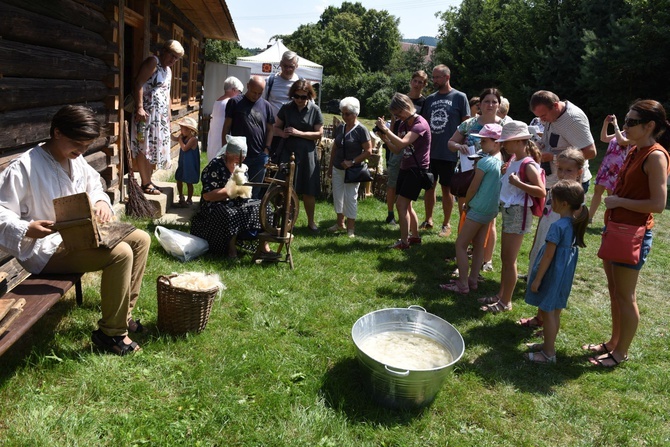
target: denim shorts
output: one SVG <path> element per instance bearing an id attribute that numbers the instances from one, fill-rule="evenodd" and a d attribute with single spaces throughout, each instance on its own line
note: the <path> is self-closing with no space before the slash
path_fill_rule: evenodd
<path id="1" fill-rule="evenodd" d="M 506 208 L 502 207 L 502 232 L 510 234 L 527 234 L 531 232 L 533 223 L 533 215 L 530 206 L 513 205 Z M 525 226 L 522 230 L 523 222 L 523 216 L 525 210 L 526 216 Z"/>
<path id="2" fill-rule="evenodd" d="M 611 263 L 616 266 L 636 270 L 641 270 L 646 261 L 648 255 L 651 249 L 653 236 L 651 230 L 646 230 L 642 243 L 639 262 L 635 265 L 613 262 Z"/>

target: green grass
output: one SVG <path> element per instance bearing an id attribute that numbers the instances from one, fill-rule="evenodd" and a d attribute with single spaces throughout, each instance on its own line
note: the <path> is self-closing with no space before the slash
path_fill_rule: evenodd
<path id="1" fill-rule="evenodd" d="M 512 312 L 489 316 L 479 311 L 475 298 L 496 292 L 499 279 L 499 261 L 493 258 L 497 272 L 487 273 L 479 291 L 467 297 L 441 292 L 436 285 L 446 280 L 454 266 L 441 260 L 454 254 L 453 239 L 439 239 L 435 230 L 425 235 L 423 245 L 402 253 L 384 248 L 398 237 L 399 230 L 384 225 L 385 205 L 373 198 L 360 202 L 355 239 L 321 233 L 315 237 L 307 233 L 304 211 L 299 218 L 293 247 L 296 269 L 292 272 L 286 264 L 253 266 L 248 255 L 235 263 L 206 256 L 184 265 L 169 257 L 154 240 L 136 316 L 149 328 L 149 333 L 135 337 L 144 351 L 121 358 L 92 350 L 89 339 L 99 317 L 98 275 L 85 276 L 84 306 L 77 307 L 71 294 L 54 307 L 29 334 L 3 356 L 0 377 L 0 445 L 7 446 L 143 446 L 520 446 L 658 446 L 670 444 L 670 362 L 666 272 L 670 269 L 669 220 L 667 213 L 658 217 L 652 254 L 641 275 L 638 291 L 642 320 L 627 363 L 612 371 L 589 366 L 580 344 L 606 340 L 610 327 L 605 277 L 596 254 L 599 243 L 598 230 L 591 228 L 580 256 L 574 287 L 557 342 L 558 365 L 531 365 L 523 361 L 524 342 L 531 341 L 531 331 L 514 324 L 517 319 L 536 311 L 522 301 L 526 283 L 518 283 Z M 373 310 L 418 304 L 451 322 L 463 335 L 467 350 L 431 406 L 423 411 L 391 411 L 372 403 L 349 333 L 357 318 Z M 214 304 L 208 327 L 200 334 L 177 339 L 157 332 L 156 277 L 164 274 L 192 270 L 218 273 L 227 288 Z M 316 214 L 322 228 L 333 225 L 335 217 L 331 203 L 319 201 Z M 531 237 L 527 238 L 519 257 L 520 270 L 526 271 Z M 137 222 L 138 226 L 154 232 L 151 222 Z M 423 217 L 422 200 L 417 208 Z"/>

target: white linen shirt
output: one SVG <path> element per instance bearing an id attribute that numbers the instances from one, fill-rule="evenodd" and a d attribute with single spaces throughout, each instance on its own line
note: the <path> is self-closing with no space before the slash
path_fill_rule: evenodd
<path id="1" fill-rule="evenodd" d="M 71 178 L 59 163 L 47 152 L 38 145 L 12 161 L 6 169 L 0 173 L 0 248 L 15 257 L 26 270 L 32 273 L 40 273 L 63 240 L 59 232 L 38 239 L 27 237 L 26 233 L 30 222 L 36 220 L 55 220 L 55 213 L 53 199 L 87 191 L 92 205 L 101 200 L 107 203 L 112 209 L 109 197 L 103 190 L 100 175 L 86 161 L 82 155 L 70 161 Z"/>

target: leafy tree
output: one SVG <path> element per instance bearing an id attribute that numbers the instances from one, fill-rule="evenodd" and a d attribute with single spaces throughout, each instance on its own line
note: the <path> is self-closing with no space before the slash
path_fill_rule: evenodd
<path id="1" fill-rule="evenodd" d="M 223 63 L 235 64 L 238 57 L 244 57 L 252 55 L 250 51 L 241 47 L 238 42 L 224 41 L 220 40 L 206 39 L 204 50 L 205 56 L 205 60 L 214 62 Z"/>
<path id="2" fill-rule="evenodd" d="M 398 28 L 399 20 L 385 11 L 378 11 L 374 9 L 370 9 L 365 12 L 362 19 L 363 24 L 360 28 L 359 38 L 361 42 L 361 61 L 364 68 L 368 71 L 385 71 L 400 50 L 400 40 L 401 36 Z"/>

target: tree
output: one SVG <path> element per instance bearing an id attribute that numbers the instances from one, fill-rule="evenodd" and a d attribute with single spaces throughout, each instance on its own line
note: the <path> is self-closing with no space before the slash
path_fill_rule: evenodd
<path id="1" fill-rule="evenodd" d="M 359 37 L 361 44 L 361 61 L 365 70 L 374 72 L 377 71 L 385 71 L 400 50 L 399 44 L 401 36 L 398 28 L 399 20 L 385 11 L 378 11 L 374 9 L 369 9 L 363 16 L 361 30 Z"/>
<path id="2" fill-rule="evenodd" d="M 241 47 L 238 42 L 207 39 L 205 43 L 204 51 L 205 55 L 205 60 L 214 62 L 223 63 L 235 64 L 237 57 L 244 57 L 252 55 L 250 51 Z"/>

